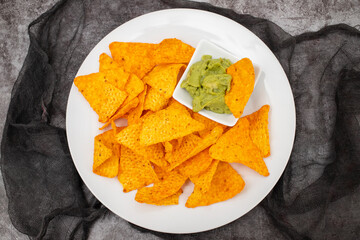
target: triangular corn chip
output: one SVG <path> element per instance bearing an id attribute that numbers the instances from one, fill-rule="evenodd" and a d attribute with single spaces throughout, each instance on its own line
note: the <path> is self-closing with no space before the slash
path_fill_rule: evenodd
<path id="1" fill-rule="evenodd" d="M 227 68 L 227 73 L 232 76 L 231 87 L 229 92 L 225 96 L 225 102 L 228 107 L 235 117 L 237 118 L 241 117 L 246 104 L 248 101 L 252 93 L 254 88 L 255 78 L 254 68 L 250 59 L 244 58 Z"/>
<path id="2" fill-rule="evenodd" d="M 187 160 L 181 164 L 176 168 L 175 169 L 179 171 L 182 175 L 189 177 L 195 176 L 200 174 L 206 170 L 210 165 L 211 164 L 213 159 L 210 157 L 208 148 L 193 157 Z"/>
<path id="3" fill-rule="evenodd" d="M 117 176 L 119 169 L 119 156 L 115 155 L 112 155 L 111 157 L 99 166 L 93 170 L 93 172 L 101 176 L 112 178 Z"/>
<path id="4" fill-rule="evenodd" d="M 193 182 L 197 189 L 204 193 L 208 191 L 211 185 L 212 180 L 218 165 L 219 161 L 220 160 L 212 160 L 212 161 L 209 167 L 203 172 L 195 176 L 191 176 L 190 179 Z"/>
<path id="5" fill-rule="evenodd" d="M 153 88 L 149 87 L 149 88 L 145 97 L 144 106 L 144 108 L 145 110 L 158 111 L 166 107 L 168 103 L 169 99 L 166 98 Z"/>
<path id="6" fill-rule="evenodd" d="M 139 99 L 137 98 L 135 98 L 128 103 L 117 110 L 115 114 L 111 117 L 107 123 L 102 126 L 99 130 L 101 130 L 105 128 L 111 124 L 111 121 L 118 119 L 122 117 L 132 109 L 136 107 L 139 103 Z"/>
<path id="7" fill-rule="evenodd" d="M 121 107 L 125 106 L 126 105 L 139 95 L 144 90 L 145 86 L 142 80 L 137 77 L 136 75 L 132 74 L 131 74 L 127 83 L 125 86 L 125 91 L 127 92 L 128 96 Z"/>
<path id="8" fill-rule="evenodd" d="M 85 98 L 89 103 L 93 110 L 98 114 L 100 122 L 107 122 L 125 100 L 127 95 L 126 92 L 120 90 L 116 87 L 110 83 L 105 82 L 105 78 L 104 73 L 99 72 L 83 76 L 76 77 L 74 80 L 74 83 L 78 88 Z"/>
<path id="9" fill-rule="evenodd" d="M 118 176 L 118 180 L 122 183 L 124 192 L 128 192 L 136 189 L 141 188 L 150 184 L 158 181 L 157 176 L 152 167 L 149 161 L 142 156 L 138 155 L 123 145 L 121 148 L 120 166 L 121 172 Z"/>
<path id="10" fill-rule="evenodd" d="M 169 99 L 172 95 L 178 81 L 178 76 L 181 76 L 182 73 L 186 67 L 184 64 L 165 64 L 163 65 L 159 65 L 153 68 L 151 72 L 146 76 L 143 79 L 145 83 L 149 85 L 155 90 L 162 95 L 165 99 Z"/>
<path id="11" fill-rule="evenodd" d="M 210 188 L 205 193 L 195 186 L 194 190 L 188 199 L 185 205 L 187 207 L 192 208 L 200 206 L 206 206 L 215 203 L 227 200 L 234 197 L 244 189 L 245 183 L 240 175 L 233 169 L 229 163 L 219 162 L 215 173 L 211 182 Z"/>
<path id="12" fill-rule="evenodd" d="M 138 124 L 129 125 L 126 127 L 116 135 L 116 141 L 122 145 L 130 149 L 137 154 L 145 157 L 145 159 L 150 161 L 156 164 L 161 167 L 166 167 L 168 164 L 164 157 L 164 149 L 161 143 L 156 144 L 147 146 L 140 144 L 139 138 L 142 127 L 142 123 L 136 123 Z"/>
<path id="13" fill-rule="evenodd" d="M 249 120 L 250 126 L 250 136 L 255 145 L 257 146 L 260 151 L 263 158 L 268 157 L 270 154 L 269 129 L 268 131 L 268 114 L 270 107 L 269 105 L 264 105 L 257 111 L 245 117 Z"/>
<path id="14" fill-rule="evenodd" d="M 133 73 L 141 79 L 156 65 L 153 56 L 154 52 L 158 45 L 156 44 L 145 43 L 127 42 L 112 42 L 109 46 L 113 59 L 128 72 Z"/>
<path id="15" fill-rule="evenodd" d="M 105 146 L 106 145 L 97 138 L 95 138 L 94 143 L 94 156 L 93 169 L 95 169 L 107 160 L 112 156 L 112 149 Z"/>
<path id="16" fill-rule="evenodd" d="M 196 112 L 195 111 L 192 115 L 192 118 L 198 121 L 203 123 L 205 125 L 205 129 L 199 132 L 200 137 L 203 137 L 211 132 L 212 129 L 218 126 L 221 126 L 224 130 L 226 127 L 226 126 L 212 120 Z"/>
<path id="17" fill-rule="evenodd" d="M 203 138 L 199 138 L 198 136 L 192 134 L 185 137 L 186 141 L 185 146 L 181 145 L 176 150 L 167 160 L 170 163 L 169 170 L 171 170 L 195 155 L 204 150 L 215 143 L 216 141 L 221 135 L 223 131 L 221 127 L 219 126 L 213 129 L 210 133 Z"/>
<path id="18" fill-rule="evenodd" d="M 165 39 L 161 42 L 156 50 L 154 55 L 156 64 L 175 63 L 188 63 L 192 57 L 193 54 L 195 50 L 193 47 L 185 43 L 178 39 L 174 38 L 170 39 Z"/>
<path id="19" fill-rule="evenodd" d="M 179 109 L 165 109 L 154 113 L 148 116 L 144 120 L 143 127 L 140 136 L 140 143 L 147 145 L 151 145 L 156 143 L 168 141 L 185 136 L 193 132 L 202 130 L 205 126 L 201 123 L 196 121 L 189 116 L 185 114 Z"/>
<path id="20" fill-rule="evenodd" d="M 143 92 L 138 95 L 139 102 L 137 106 L 129 112 L 129 114 L 127 118 L 128 122 L 129 125 L 138 123 L 140 122 L 140 118 L 143 112 L 144 108 L 144 104 L 145 98 L 147 91 L 147 86 L 145 86 Z"/>
<path id="21" fill-rule="evenodd" d="M 177 193 L 185 182 L 187 178 L 175 171 L 173 171 L 166 174 L 161 181 L 155 183 L 153 187 L 145 187 L 138 190 L 136 196 L 135 195 L 135 200 L 141 203 L 153 202 L 157 202 L 174 194 Z"/>
<path id="22" fill-rule="evenodd" d="M 249 121 L 245 118 L 241 118 L 234 127 L 229 130 L 219 138 L 217 142 L 212 146 L 211 146 L 209 151 L 212 158 L 231 163 L 232 162 L 236 162 L 241 163 L 254 170 L 264 176 L 268 176 L 269 174 L 268 170 L 259 150 L 256 146 L 252 141 L 249 134 Z"/>

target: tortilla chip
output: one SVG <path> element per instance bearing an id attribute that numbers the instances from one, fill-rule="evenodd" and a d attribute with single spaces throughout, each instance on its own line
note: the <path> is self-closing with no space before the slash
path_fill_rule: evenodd
<path id="1" fill-rule="evenodd" d="M 126 100 L 124 102 L 122 106 L 122 107 L 129 103 L 130 102 L 142 92 L 144 92 L 143 91 L 145 87 L 143 81 L 133 74 L 131 74 L 127 83 L 125 87 L 125 91 L 127 92 L 128 96 Z"/>
<path id="2" fill-rule="evenodd" d="M 154 183 L 154 187 L 145 187 L 138 190 L 136 196 L 135 195 L 135 200 L 141 203 L 156 202 L 157 202 L 172 195 L 173 195 L 179 191 L 187 179 L 187 177 L 185 177 L 179 173 L 175 171 L 173 171 L 166 174 L 161 181 Z"/>
<path id="3" fill-rule="evenodd" d="M 212 180 L 218 165 L 219 161 L 220 160 L 213 160 L 210 165 L 204 172 L 199 174 L 200 175 L 192 176 L 191 175 L 190 179 L 195 185 L 197 189 L 203 193 L 206 193 L 210 188 Z"/>
<path id="4" fill-rule="evenodd" d="M 193 157 L 187 160 L 181 164 L 176 168 L 182 175 L 189 177 L 195 176 L 200 174 L 206 170 L 210 165 L 211 164 L 213 159 L 210 157 L 208 148 Z"/>
<path id="5" fill-rule="evenodd" d="M 148 116 L 144 119 L 143 127 L 140 136 L 140 143 L 147 145 L 151 145 L 156 143 L 169 141 L 175 139 L 191 134 L 193 132 L 202 130 L 205 126 L 201 123 L 194 120 L 189 116 L 185 114 L 179 109 L 165 109 L 154 113 Z"/>
<path id="6" fill-rule="evenodd" d="M 179 148 L 168 158 L 166 158 L 169 163 L 170 163 L 169 170 L 171 170 L 178 166 L 187 160 L 196 155 L 215 143 L 217 139 L 221 136 L 222 132 L 223 131 L 221 127 L 215 127 L 208 135 L 203 138 L 199 138 L 199 137 L 193 134 L 185 137 L 186 138 L 185 147 L 181 144 Z"/>
<path id="7" fill-rule="evenodd" d="M 130 149 L 136 153 L 140 155 L 144 155 L 144 151 L 141 149 L 145 146 L 140 144 L 139 138 L 142 127 L 142 123 L 138 123 L 138 124 L 129 125 L 126 127 L 115 136 L 116 141 L 120 144 Z"/>
<path id="8" fill-rule="evenodd" d="M 193 157 L 194 156 L 200 152 L 214 144 L 219 138 L 222 135 L 223 131 L 222 127 L 220 126 L 218 126 L 213 129 L 212 129 L 210 133 L 203 137 L 198 143 L 192 150 L 188 155 L 187 158 Z"/>
<path id="9" fill-rule="evenodd" d="M 108 158 L 101 162 L 101 160 L 94 157 L 93 172 L 97 174 L 105 177 L 109 177 L 111 178 L 116 176 L 118 172 L 119 164 L 120 149 L 120 145 L 116 142 L 114 136 L 115 136 L 114 131 L 115 130 L 109 130 L 105 132 L 96 136 L 95 138 L 95 142 L 101 143 L 104 147 L 111 150 L 111 154 L 109 158 L 107 154 L 101 154 L 101 155 Z M 100 149 L 96 149 L 100 146 L 95 144 L 95 148 L 95 152 L 99 151 Z M 116 131 L 117 131 L 123 128 L 124 127 L 116 127 L 115 125 Z M 105 150 L 102 148 L 101 150 Z"/>
<path id="10" fill-rule="evenodd" d="M 117 110 L 115 114 L 111 117 L 107 123 L 102 126 L 99 130 L 101 130 L 107 127 L 111 122 L 112 121 L 118 119 L 122 117 L 128 112 L 132 109 L 136 107 L 139 103 L 139 99 L 137 98 L 135 98 L 128 103 L 122 107 Z"/>
<path id="11" fill-rule="evenodd" d="M 124 192 L 128 192 L 136 189 L 141 188 L 150 184 L 158 181 L 157 175 L 155 173 L 149 161 L 142 156 L 138 155 L 125 146 L 121 146 L 121 151 L 120 164 L 121 172 L 118 176 L 118 180 L 122 183 Z"/>
<path id="12" fill-rule="evenodd" d="M 168 171 L 169 169 L 169 171 L 173 169 L 181 164 L 191 157 L 190 156 L 190 155 L 193 149 L 198 145 L 201 140 L 201 138 L 193 134 L 188 134 L 190 135 L 185 136 L 182 141 L 180 146 L 175 149 L 167 160 L 170 164 Z"/>
<path id="13" fill-rule="evenodd" d="M 147 86 L 145 86 L 143 92 L 138 95 L 139 102 L 137 106 L 133 110 L 129 112 L 129 114 L 127 118 L 128 122 L 129 125 L 138 123 L 140 122 L 140 118 L 142 114 L 144 109 L 144 105 L 145 97 L 147 90 Z"/>
<path id="14" fill-rule="evenodd" d="M 181 137 L 175 140 L 177 140 L 177 145 L 175 146 L 179 147 L 181 145 L 184 138 L 185 137 Z"/>
<path id="15" fill-rule="evenodd" d="M 170 63 L 186 63 L 186 64 L 190 61 L 195 50 L 193 47 L 185 43 L 180 40 L 175 38 L 170 38 L 172 39 L 164 39 L 159 45 L 154 54 L 156 65 Z"/>
<path id="16" fill-rule="evenodd" d="M 161 167 L 166 167 L 168 164 L 164 157 L 164 149 L 161 143 L 156 144 L 147 146 L 140 144 L 139 138 L 142 127 L 142 122 L 137 124 L 129 125 L 121 131 L 115 136 L 116 141 L 122 145 L 130 149 L 137 154 L 145 157 L 145 159 L 155 163 L 156 164 Z"/>
<path id="17" fill-rule="evenodd" d="M 162 206 L 173 205 L 177 205 L 179 202 L 179 197 L 183 192 L 181 188 L 179 191 L 174 194 L 170 196 L 160 200 L 156 202 L 143 202 L 145 203 L 155 205 Z"/>
<path id="18" fill-rule="evenodd" d="M 127 95 L 126 92 L 119 90 L 118 88 L 107 82 L 105 83 L 104 74 L 99 72 L 83 76 L 76 77 L 74 80 L 74 83 L 78 88 L 85 98 L 89 103 L 93 110 L 98 114 L 100 122 L 107 122 L 110 118 L 124 101 Z"/>
<path id="19" fill-rule="evenodd" d="M 146 110 L 150 110 L 155 112 L 160 110 L 166 107 L 167 103 L 168 103 L 168 99 L 167 99 L 154 89 L 150 87 L 149 87 L 148 91 L 145 97 L 144 105 L 144 109 Z"/>
<path id="20" fill-rule="evenodd" d="M 211 146 L 209 151 L 212 158 L 231 163 L 232 162 L 237 162 L 243 164 L 252 169 L 256 171 L 260 174 L 264 176 L 268 176 L 269 174 L 267 167 L 263 159 L 262 159 L 260 151 L 252 141 L 250 137 L 249 128 L 249 121 L 245 118 L 241 118 L 234 127 L 229 130 L 219 138 L 217 142 L 212 146 Z"/>
<path id="21" fill-rule="evenodd" d="M 109 56 L 105 53 L 102 53 L 99 58 L 100 68 L 99 66 L 99 71 L 104 73 L 105 77 L 105 81 L 106 81 L 112 84 L 121 90 L 124 90 L 126 84 L 129 78 L 130 74 L 127 72 L 119 65 Z"/>
<path id="22" fill-rule="evenodd" d="M 159 180 L 161 181 L 165 178 L 164 177 L 168 175 L 168 171 L 167 173 L 166 168 L 161 167 L 155 164 L 153 164 L 153 167 L 154 171 L 156 174 Z"/>
<path id="23" fill-rule="evenodd" d="M 182 73 L 186 67 L 184 64 L 166 64 L 164 65 L 159 65 L 152 69 L 152 70 L 148 75 L 143 78 L 144 82 L 149 85 L 155 90 L 163 96 L 164 98 L 169 99 L 172 95 L 178 81 L 178 76 L 181 76 L 180 72 L 181 73 Z"/>
<path id="24" fill-rule="evenodd" d="M 173 151 L 174 147 L 171 143 L 172 142 L 164 142 L 162 143 L 165 149 L 165 152 L 168 153 Z"/>
<path id="25" fill-rule="evenodd" d="M 166 160 L 170 158 L 173 153 L 179 146 L 178 142 L 177 140 L 179 139 L 173 139 L 173 140 L 166 142 L 164 142 L 162 143 L 165 149 L 165 158 Z"/>
<path id="26" fill-rule="evenodd" d="M 172 97 L 169 101 L 167 109 L 178 109 L 182 111 L 184 113 L 189 116 L 191 116 L 191 115 L 188 110 L 190 109 L 186 107 L 177 101 L 173 98 Z"/>
<path id="27" fill-rule="evenodd" d="M 94 154 L 93 167 L 93 171 L 112 156 L 112 149 L 105 146 L 105 144 L 98 139 L 100 138 L 95 137 L 94 142 Z"/>
<path id="28" fill-rule="evenodd" d="M 251 139 L 261 152 L 261 156 L 264 158 L 270 156 L 270 144 L 269 140 L 268 119 L 268 115 L 270 107 L 269 105 L 263 105 L 259 110 L 255 112 L 250 115 L 246 116 L 250 124 L 250 137 Z"/>
<path id="29" fill-rule="evenodd" d="M 241 117 L 244 109 L 252 93 L 254 88 L 255 78 L 254 68 L 250 59 L 244 58 L 227 68 L 227 73 L 232 76 L 231 86 L 230 91 L 226 93 L 225 98 L 225 102 L 228 107 L 235 117 L 237 118 Z"/>
<path id="30" fill-rule="evenodd" d="M 200 206 L 207 206 L 219 202 L 227 200 L 232 198 L 242 191 L 245 185 L 245 183 L 240 175 L 233 169 L 229 163 L 219 162 L 215 173 L 211 182 L 209 190 L 204 193 L 195 185 L 194 191 L 187 200 L 185 207 L 192 208 Z"/>
<path id="31" fill-rule="evenodd" d="M 115 69 L 122 68 L 121 66 L 108 55 L 106 53 L 102 53 L 99 58 L 99 71 L 102 72 L 103 72 L 110 69 Z"/>
<path id="32" fill-rule="evenodd" d="M 94 173 L 104 177 L 112 178 L 117 176 L 119 169 L 119 156 L 115 155 L 112 155 L 111 157 L 93 170 Z"/>
<path id="33" fill-rule="evenodd" d="M 133 73 L 141 79 L 156 65 L 153 56 L 154 52 L 158 45 L 156 44 L 145 43 L 127 42 L 112 42 L 109 46 L 113 59 L 128 72 Z"/>
<path id="34" fill-rule="evenodd" d="M 203 137 L 211 132 L 212 129 L 218 126 L 222 127 L 224 130 L 226 127 L 226 126 L 212 120 L 196 112 L 195 111 L 192 115 L 192 118 L 198 121 L 203 123 L 205 125 L 205 129 L 199 132 L 200 137 Z"/>

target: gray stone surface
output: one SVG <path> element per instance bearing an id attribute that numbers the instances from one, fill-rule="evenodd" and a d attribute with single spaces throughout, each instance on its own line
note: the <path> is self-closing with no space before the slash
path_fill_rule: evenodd
<path id="1" fill-rule="evenodd" d="M 359 0 L 326 0 L 320 1 L 296 0 L 280 1 L 268 0 L 253 1 L 249 0 L 240 1 L 230 0 L 207 0 L 212 4 L 221 7 L 231 8 L 240 13 L 250 14 L 254 16 L 268 19 L 274 22 L 280 26 L 286 31 L 293 35 L 299 34 L 306 31 L 315 31 L 326 25 L 341 23 L 345 23 L 358 28 L 360 23 L 360 5 Z M 0 117 L 0 135 L 2 136 L 3 128 L 9 103 L 11 96 L 11 90 L 19 72 L 27 52 L 29 41 L 27 33 L 27 28 L 28 24 L 54 5 L 58 1 L 54 0 L 34 0 L 30 1 L 16 0 L 0 0 Z M 90 239 L 141 239 L 160 239 L 152 235 L 140 234 L 129 227 L 125 221 L 118 217 L 111 214 L 99 220 L 90 234 Z M 7 212 L 7 199 L 3 182 L 1 177 L 0 184 L 0 233 L 1 239 L 29 239 L 25 235 L 17 231 L 12 225 Z M 241 227 L 241 221 L 237 221 L 233 227 Z M 251 217 L 250 211 L 245 217 Z M 114 229 L 121 229 L 121 231 L 114 231 Z M 252 211 L 261 211 L 258 209 Z"/>

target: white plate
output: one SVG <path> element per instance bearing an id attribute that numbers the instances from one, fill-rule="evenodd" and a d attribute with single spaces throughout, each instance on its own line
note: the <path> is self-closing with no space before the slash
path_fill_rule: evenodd
<path id="1" fill-rule="evenodd" d="M 265 159 L 270 173 L 269 177 L 263 177 L 252 170 L 239 164 L 232 164 L 243 177 L 246 183 L 244 190 L 235 197 L 227 201 L 204 207 L 189 209 L 184 206 L 187 198 L 192 192 L 193 185 L 189 182 L 184 186 L 179 205 L 171 206 L 156 206 L 137 203 L 134 199 L 136 191 L 124 194 L 121 185 L 116 178 L 110 179 L 96 175 L 92 172 L 93 150 L 93 138 L 101 132 L 97 129 L 102 126 L 98 121 L 98 117 L 73 84 L 68 100 L 66 124 L 68 143 L 74 163 L 82 179 L 94 195 L 109 209 L 124 219 L 139 226 L 156 231 L 171 233 L 193 233 L 212 229 L 226 224 L 244 215 L 261 201 L 275 185 L 282 173 L 288 161 L 292 149 L 295 132 L 295 108 L 292 93 L 286 76 L 277 59 L 264 43 L 251 32 L 234 21 L 219 15 L 205 11 L 185 9 L 174 9 L 154 12 L 136 18 L 118 27 L 99 42 L 84 61 L 77 74 L 82 75 L 97 72 L 99 66 L 98 59 L 100 54 L 104 52 L 110 54 L 108 46 L 112 41 L 125 41 L 157 43 L 166 38 L 177 38 L 195 47 L 201 39 L 207 39 L 230 51 L 236 56 L 248 56 L 261 71 L 257 85 L 248 103 L 244 115 L 250 113 L 249 109 L 256 109 L 266 103 L 270 104 L 269 121 L 271 156 Z"/>

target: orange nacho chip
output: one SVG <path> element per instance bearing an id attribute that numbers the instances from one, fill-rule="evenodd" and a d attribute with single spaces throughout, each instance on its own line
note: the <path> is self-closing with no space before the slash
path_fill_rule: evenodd
<path id="1" fill-rule="evenodd" d="M 167 142 L 164 142 L 162 143 L 165 149 L 166 154 L 167 153 L 171 153 L 173 151 L 174 147 L 172 143 L 171 142 L 171 141 Z"/>
<path id="2" fill-rule="evenodd" d="M 192 176 L 191 175 L 190 179 L 194 184 L 195 186 L 200 192 L 205 193 L 208 191 L 211 185 L 212 180 L 218 165 L 219 161 L 220 160 L 213 160 L 210 165 L 204 172 L 199 174 L 200 175 Z"/>
<path id="3" fill-rule="evenodd" d="M 100 122 L 104 122 L 108 121 L 110 117 L 114 114 L 119 107 L 124 101 L 127 95 L 125 92 L 120 90 L 111 84 L 105 81 L 104 74 L 99 72 L 83 76 L 76 77 L 74 80 L 74 83 L 85 98 L 89 103 L 93 110 L 98 114 Z"/>
<path id="4" fill-rule="evenodd" d="M 268 131 L 268 115 L 270 107 L 269 105 L 263 105 L 259 110 L 255 112 L 250 115 L 246 116 L 250 124 L 250 136 L 255 145 L 257 146 L 260 151 L 263 158 L 268 157 L 270 154 L 269 129 Z"/>
<path id="5" fill-rule="evenodd" d="M 251 60 L 247 58 L 244 58 L 227 68 L 227 73 L 232 76 L 231 87 L 229 92 L 225 96 L 225 102 L 228 107 L 235 117 L 237 118 L 241 117 L 246 104 L 248 101 L 254 89 L 255 77 L 254 69 Z"/>
<path id="6" fill-rule="evenodd" d="M 93 170 L 93 172 L 101 176 L 107 177 L 110 178 L 116 177 L 118 175 L 119 167 L 119 156 L 113 155 L 99 166 Z"/>
<path id="7" fill-rule="evenodd" d="M 210 157 L 208 149 L 206 149 L 193 157 L 187 160 L 181 164 L 176 168 L 182 175 L 189 177 L 198 175 L 203 172 L 209 167 L 212 162 L 213 159 Z"/>
<path id="8" fill-rule="evenodd" d="M 137 124 L 129 125 L 126 127 L 115 136 L 117 142 L 126 147 L 130 149 L 135 153 L 139 155 L 144 156 L 146 160 L 148 160 L 156 164 L 161 167 L 165 167 L 168 165 L 164 157 L 164 149 L 161 143 L 156 144 L 147 146 L 140 144 L 139 138 L 142 127 L 142 122 Z"/>
<path id="9" fill-rule="evenodd" d="M 128 122 L 129 125 L 134 124 L 140 122 L 140 118 L 143 112 L 144 108 L 144 106 L 145 96 L 147 92 L 147 86 L 145 86 L 143 92 L 138 95 L 139 102 L 137 106 L 133 110 L 129 112 L 129 114 L 127 118 Z"/>
<path id="10" fill-rule="evenodd" d="M 189 109 L 177 101 L 173 98 L 172 97 L 169 101 L 167 109 L 178 109 L 182 111 L 184 113 L 189 116 L 191 116 L 191 114 L 189 112 L 190 109 Z"/>
<path id="11" fill-rule="evenodd" d="M 102 176 L 111 178 L 116 176 L 118 172 L 119 167 L 120 145 L 115 142 L 114 135 L 114 130 L 109 130 L 95 137 L 95 152 L 97 155 L 101 155 L 101 159 L 94 157 L 93 172 L 97 174 Z M 110 151 L 110 158 L 109 153 L 108 148 Z M 121 129 L 120 127 L 116 129 Z M 103 152 L 98 152 L 102 150 Z M 106 150 L 104 151 L 104 149 L 108 149 Z"/>
<path id="12" fill-rule="evenodd" d="M 215 173 L 211 182 L 209 190 L 204 193 L 199 188 L 195 186 L 194 191 L 187 200 L 185 206 L 190 208 L 194 208 L 194 207 L 211 205 L 211 204 L 227 200 L 234 197 L 244 189 L 245 183 L 240 175 L 233 169 L 229 163 L 219 162 Z"/>
<path id="13" fill-rule="evenodd" d="M 143 127 L 140 136 L 140 143 L 147 145 L 151 145 L 156 143 L 170 141 L 170 140 L 182 137 L 192 133 L 193 132 L 202 130 L 205 126 L 203 124 L 194 120 L 189 116 L 185 114 L 179 109 L 165 109 L 154 113 L 148 116 L 144 120 Z"/>
<path id="14" fill-rule="evenodd" d="M 127 99 L 124 102 L 122 106 L 122 107 L 129 103 L 130 102 L 142 92 L 144 92 L 143 91 L 145 87 L 143 81 L 133 74 L 131 74 L 127 83 L 125 87 L 125 90 L 128 95 Z"/>
<path id="15" fill-rule="evenodd" d="M 150 87 L 149 86 L 147 93 L 145 97 L 144 105 L 144 109 L 146 110 L 150 110 L 155 112 L 165 108 L 168 103 L 169 100 L 167 99 L 154 89 Z"/>
<path id="16" fill-rule="evenodd" d="M 188 134 L 190 135 L 185 136 L 181 142 L 181 144 L 175 149 L 167 160 L 170 164 L 168 171 L 173 169 L 178 166 L 185 161 L 190 158 L 190 154 L 194 148 L 198 145 L 201 140 L 201 138 L 196 135 L 192 134 Z"/>
<path id="17" fill-rule="evenodd" d="M 179 202 L 179 198 L 183 191 L 181 188 L 179 191 L 174 194 L 170 196 L 160 200 L 156 202 L 146 202 L 147 204 L 151 204 L 160 206 L 177 205 Z"/>
<path id="18" fill-rule="evenodd" d="M 121 90 L 125 90 L 125 86 L 128 81 L 130 74 L 124 71 L 125 70 L 121 67 L 110 57 L 106 54 L 105 53 L 101 54 L 99 59 L 100 65 L 100 72 L 103 72 L 105 76 L 105 80 Z"/>
<path id="19" fill-rule="evenodd" d="M 201 139 L 193 150 L 189 153 L 188 158 L 194 156 L 200 152 L 214 144 L 222 134 L 223 132 L 223 131 L 222 127 L 218 126 L 213 129 L 212 129 L 210 133 L 205 136 Z"/>
<path id="20" fill-rule="evenodd" d="M 248 167 L 256 171 L 264 176 L 268 176 L 269 174 L 267 167 L 264 161 L 261 156 L 260 152 L 256 146 L 252 141 L 250 137 L 249 130 L 249 121 L 245 118 L 240 118 L 235 126 L 222 135 L 214 145 L 209 148 L 210 156 L 216 159 L 227 162 L 237 162 L 243 164 Z"/>
<path id="21" fill-rule="evenodd" d="M 168 171 L 167 173 L 166 168 L 161 167 L 155 164 L 153 164 L 153 167 L 154 171 L 156 174 L 159 180 L 161 181 L 165 178 L 164 177 L 168 175 Z"/>
<path id="22" fill-rule="evenodd" d="M 180 40 L 175 38 L 170 38 L 172 39 L 165 39 L 161 42 L 156 50 L 154 55 L 156 64 L 175 63 L 188 63 L 190 60 L 195 50 L 193 47 L 185 43 Z"/>
<path id="23" fill-rule="evenodd" d="M 135 200 L 141 203 L 153 202 L 157 202 L 174 194 L 177 193 L 185 182 L 187 178 L 175 171 L 173 171 L 166 174 L 165 175 L 161 181 L 154 183 L 154 187 L 145 187 L 138 190 L 136 196 L 135 195 Z"/>
<path id="24" fill-rule="evenodd" d="M 213 129 L 208 135 L 203 138 L 200 138 L 195 135 L 191 135 L 184 137 L 186 138 L 187 137 L 191 139 L 190 142 L 187 138 L 185 144 L 186 147 L 181 146 L 167 159 L 170 164 L 170 166 L 169 170 L 170 170 L 178 166 L 185 161 L 194 156 L 200 152 L 204 150 L 216 142 L 216 141 L 221 135 L 223 131 L 221 127 L 218 126 Z"/>
<path id="25" fill-rule="evenodd" d="M 158 45 L 156 44 L 145 43 L 127 42 L 112 42 L 109 46 L 113 59 L 128 72 L 132 73 L 136 75 L 141 79 L 156 65 L 153 56 L 154 52 Z"/>
<path id="26" fill-rule="evenodd" d="M 106 147 L 104 143 L 103 143 L 97 138 L 95 138 L 94 143 L 94 155 L 93 170 L 97 168 L 98 167 L 112 156 L 112 151 L 110 148 Z"/>
<path id="27" fill-rule="evenodd" d="M 143 78 L 144 82 L 151 86 L 151 88 L 155 90 L 160 94 L 166 99 L 169 99 L 172 95 L 177 83 L 179 78 L 186 67 L 184 64 L 167 64 L 163 65 L 159 65 L 154 68 L 153 69 L 148 75 Z"/>
<path id="28" fill-rule="evenodd" d="M 128 192 L 136 189 L 141 188 L 150 184 L 158 181 L 157 176 L 152 167 L 149 161 L 142 156 L 138 155 L 126 147 L 122 146 L 121 149 L 120 166 L 121 172 L 118 176 L 118 180 L 122 183 L 124 192 Z"/>
<path id="29" fill-rule="evenodd" d="M 121 66 L 113 60 L 110 56 L 105 53 L 102 53 L 99 58 L 99 71 L 102 72 L 103 72 L 110 69 L 116 69 L 121 68 Z"/>
<path id="30" fill-rule="evenodd" d="M 139 99 L 137 98 L 135 98 L 128 103 L 122 107 L 118 109 L 116 113 L 111 117 L 107 123 L 102 126 L 99 130 L 101 130 L 107 127 L 111 122 L 112 121 L 118 119 L 122 117 L 132 109 L 136 107 L 139 103 Z"/>
<path id="31" fill-rule="evenodd" d="M 141 202 L 143 203 L 155 205 L 160 206 L 177 205 L 179 202 L 179 197 L 183 192 L 181 188 L 179 191 L 172 195 L 158 201 L 153 202 L 151 201 L 145 202 Z M 149 198 L 148 200 L 150 200 Z"/>
<path id="32" fill-rule="evenodd" d="M 204 137 L 205 135 L 209 134 L 212 129 L 218 126 L 221 126 L 224 130 L 226 127 L 226 126 L 212 120 L 196 112 L 195 111 L 192 115 L 193 118 L 198 121 L 203 123 L 205 125 L 205 129 L 199 132 L 200 137 Z"/>

